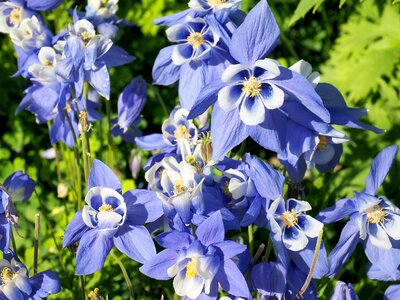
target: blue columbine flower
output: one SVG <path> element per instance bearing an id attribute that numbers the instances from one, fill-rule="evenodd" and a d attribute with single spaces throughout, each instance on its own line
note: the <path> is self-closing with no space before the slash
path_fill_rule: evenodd
<path id="1" fill-rule="evenodd" d="M 112 136 L 121 136 L 126 142 L 134 143 L 137 136 L 141 135 L 141 133 L 136 127 L 141 119 L 140 114 L 146 102 L 146 83 L 143 79 L 135 78 L 125 87 L 123 91 L 120 95 L 118 101 L 118 118 L 112 121 L 114 124 L 111 130 Z"/>
<path id="2" fill-rule="evenodd" d="M 388 287 L 385 292 L 383 300 L 392 300 L 399 299 L 400 297 L 400 285 L 392 285 Z"/>
<path id="3" fill-rule="evenodd" d="M 121 195 L 121 185 L 118 179 L 110 169 L 100 161 L 95 160 L 89 176 L 88 193 L 85 199 L 86 204 L 83 209 L 76 214 L 66 229 L 62 245 L 66 247 L 78 241 L 76 274 L 89 274 L 101 269 L 108 254 L 114 245 L 122 252 L 132 259 L 144 263 L 156 254 L 154 244 L 148 231 L 143 224 L 154 221 L 162 215 L 161 203 L 153 192 L 145 190 L 131 190 Z"/>
<path id="4" fill-rule="evenodd" d="M 35 188 L 35 183 L 33 179 L 32 179 L 26 174 L 21 171 L 17 171 L 7 177 L 4 182 L 2 187 L 7 193 L 12 200 L 12 201 L 17 202 L 17 201 L 26 202 L 31 196 Z"/>
<path id="5" fill-rule="evenodd" d="M 315 128 L 319 124 L 324 134 L 328 129 L 329 113 L 324 106 L 321 99 L 307 79 L 292 70 L 281 67 L 276 61 L 269 59 L 264 59 L 277 45 L 279 38 L 279 29 L 270 10 L 266 1 L 262 0 L 249 12 L 244 21 L 233 34 L 229 47 L 230 55 L 238 62 L 226 68 L 221 77 L 205 87 L 197 98 L 189 115 L 189 119 L 202 113 L 211 105 L 217 101 L 214 107 L 211 122 L 211 134 L 214 151 L 213 157 L 215 161 L 222 158 L 224 154 L 249 136 L 264 147 L 270 150 L 280 153 L 288 142 L 286 138 L 288 121 L 296 118 L 292 113 L 302 111 L 300 119 L 311 128 Z"/>
<path id="6" fill-rule="evenodd" d="M 0 280 L 1 284 L 0 289 L 0 298 L 3 299 L 13 300 L 34 299 L 42 299 L 52 295 L 56 294 L 61 290 L 59 277 L 53 272 L 49 270 L 39 273 L 29 278 L 27 267 L 21 263 L 14 253 L 11 252 L 4 255 L 4 259 L 0 260 Z"/>
<path id="7" fill-rule="evenodd" d="M 334 276 L 339 270 L 354 251 L 357 244 L 361 239 L 367 256 L 372 265 L 368 273 L 369 277 L 377 279 L 388 278 L 395 280 L 399 279 L 400 251 L 400 233 L 398 229 L 400 225 L 400 212 L 398 208 L 384 196 L 375 195 L 378 189 L 384 180 L 396 156 L 398 148 L 397 146 L 390 146 L 379 153 L 372 163 L 370 172 L 366 180 L 366 187 L 361 193 L 355 192 L 355 197 L 342 199 L 337 202 L 334 206 L 326 209 L 319 213 L 319 218 L 323 223 L 328 224 L 339 220 L 347 216 L 351 217 L 343 229 L 338 243 L 329 255 L 329 259 L 331 263 L 330 275 Z"/>
<path id="8" fill-rule="evenodd" d="M 164 233 L 156 237 L 157 242 L 166 249 L 157 254 L 140 268 L 141 272 L 152 278 L 160 280 L 166 280 L 174 278 L 173 282 L 175 291 L 178 295 L 192 299 L 196 299 L 208 296 L 208 299 L 217 299 L 218 291 L 219 286 L 229 294 L 247 299 L 250 295 L 246 281 L 243 275 L 234 262 L 232 258 L 246 251 L 245 246 L 232 241 L 224 240 L 225 232 L 221 214 L 220 212 L 216 212 L 202 223 L 196 230 L 196 238 L 192 235 L 188 233 L 175 231 Z"/>
<path id="9" fill-rule="evenodd" d="M 341 281 L 337 281 L 335 287 L 334 292 L 330 299 L 333 300 L 357 300 L 359 299 L 355 292 L 353 287 L 351 283 L 347 284 Z"/>
<path id="10" fill-rule="evenodd" d="M 0 32 L 5 33 L 9 33 L 11 29 L 16 28 L 19 26 L 22 20 L 32 17 L 34 13 L 30 10 L 24 8 L 19 2 L 13 2 L 7 1 L 0 3 L 0 16 L 1 14 L 0 23 Z"/>

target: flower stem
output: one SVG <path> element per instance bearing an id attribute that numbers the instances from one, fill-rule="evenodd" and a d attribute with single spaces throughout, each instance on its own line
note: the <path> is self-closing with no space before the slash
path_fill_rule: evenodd
<path id="1" fill-rule="evenodd" d="M 304 284 L 300 290 L 296 295 L 296 299 L 300 299 L 307 289 L 312 279 L 312 276 L 318 259 L 318 255 L 321 245 L 323 233 L 323 228 L 319 233 L 316 245 L 314 254 L 313 259 L 310 270 L 307 276 L 306 280 Z"/>
<path id="2" fill-rule="evenodd" d="M 79 276 L 80 280 L 81 290 L 81 296 L 82 300 L 85 300 L 86 299 L 85 286 L 85 280 L 84 276 Z"/>
<path id="3" fill-rule="evenodd" d="M 130 278 L 123 264 L 119 258 L 116 255 L 113 251 L 112 249 L 111 251 L 111 255 L 115 260 L 121 269 L 122 272 L 128 287 L 130 296 L 130 300 L 134 300 L 134 293 Z"/>
<path id="4" fill-rule="evenodd" d="M 35 226 L 34 245 L 34 275 L 37 274 L 38 265 L 38 261 L 39 243 L 40 223 L 40 215 L 39 213 L 35 215 Z"/>
<path id="5" fill-rule="evenodd" d="M 254 226 L 250 225 L 248 227 L 248 231 L 249 247 L 249 251 L 251 256 L 253 256 L 254 249 L 253 240 L 253 227 Z"/>
<path id="6" fill-rule="evenodd" d="M 105 102 L 107 116 L 108 126 L 108 146 L 107 159 L 107 163 L 109 167 L 113 168 L 113 139 L 111 133 L 112 124 L 111 123 L 111 101 L 106 99 Z"/>

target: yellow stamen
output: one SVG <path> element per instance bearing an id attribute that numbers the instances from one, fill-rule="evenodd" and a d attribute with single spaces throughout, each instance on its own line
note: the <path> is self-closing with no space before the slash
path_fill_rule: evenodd
<path id="1" fill-rule="evenodd" d="M 91 33 L 87 31 L 84 31 L 81 35 L 81 39 L 84 43 L 86 45 L 88 44 L 91 39 L 92 39 L 94 35 Z"/>
<path id="2" fill-rule="evenodd" d="M 174 136 L 176 140 L 183 139 L 187 139 L 191 138 L 191 136 L 186 127 L 180 124 L 174 132 Z"/>
<path id="3" fill-rule="evenodd" d="M 185 157 L 186 162 L 192 165 L 194 165 L 196 162 L 196 157 L 193 155 L 189 155 Z"/>
<path id="4" fill-rule="evenodd" d="M 21 19 L 21 9 L 17 7 L 14 7 L 10 13 L 10 17 L 9 15 L 10 20 L 10 24 L 14 25 L 15 27 L 19 26 Z"/>
<path id="5" fill-rule="evenodd" d="M 100 211 L 98 212 L 111 212 L 113 211 L 113 207 L 109 204 L 104 204 L 100 206 L 98 210 Z"/>
<path id="6" fill-rule="evenodd" d="M 192 258 L 190 262 L 187 263 L 186 268 L 186 277 L 189 278 L 194 278 L 197 274 L 198 276 L 197 267 L 196 269 L 197 264 L 197 260 L 196 258 Z"/>
<path id="7" fill-rule="evenodd" d="M 291 211 L 284 211 L 286 212 L 282 213 L 281 218 L 282 221 L 284 226 L 290 228 L 294 226 L 298 223 L 298 213 L 295 212 L 293 208 Z"/>
<path id="8" fill-rule="evenodd" d="M 194 49 L 198 49 L 204 42 L 204 37 L 202 33 L 198 32 L 192 32 L 187 38 L 188 43 L 191 44 Z"/>
<path id="9" fill-rule="evenodd" d="M 250 97 L 253 98 L 258 95 L 261 91 L 261 83 L 255 76 L 251 76 L 248 80 L 245 76 L 245 81 L 243 84 L 242 90 L 246 97 Z"/>
<path id="10" fill-rule="evenodd" d="M 367 218 L 368 222 L 376 224 L 384 221 L 386 216 L 388 215 L 379 205 L 375 205 L 375 206 L 367 210 Z"/>
<path id="11" fill-rule="evenodd" d="M 217 6 L 226 2 L 228 0 L 208 0 L 208 4 L 213 8 Z"/>
<path id="12" fill-rule="evenodd" d="M 53 62 L 48 59 L 45 59 L 43 63 L 44 66 L 53 66 Z"/>
<path id="13" fill-rule="evenodd" d="M 1 272 L 1 277 L 2 285 L 8 284 L 10 282 L 15 278 L 16 274 L 16 273 L 11 270 L 10 268 L 6 267 L 4 267 Z"/>
<path id="14" fill-rule="evenodd" d="M 223 191 L 226 196 L 230 198 L 232 198 L 232 194 L 229 189 L 229 181 L 226 181 L 224 184 Z"/>
<path id="15" fill-rule="evenodd" d="M 327 137 L 323 136 L 319 136 L 319 142 L 317 146 L 318 150 L 321 150 L 322 151 L 326 149 L 328 144 L 328 140 Z"/>
<path id="16" fill-rule="evenodd" d="M 181 179 L 177 179 L 179 180 L 176 180 L 173 188 L 174 190 L 174 194 L 178 194 L 183 192 L 187 190 L 186 189 L 183 184 L 183 181 Z"/>

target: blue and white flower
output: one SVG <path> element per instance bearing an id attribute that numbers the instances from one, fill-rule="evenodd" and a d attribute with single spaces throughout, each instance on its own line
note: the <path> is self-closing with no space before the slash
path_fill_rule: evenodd
<path id="1" fill-rule="evenodd" d="M 162 214 L 161 203 L 153 192 L 146 190 L 131 190 L 121 195 L 121 184 L 118 179 L 108 167 L 99 161 L 95 159 L 89 178 L 88 192 L 85 199 L 86 204 L 83 209 L 76 214 L 66 229 L 63 240 L 63 246 L 66 247 L 79 241 L 77 253 L 76 274 L 90 274 L 102 268 L 106 258 L 114 245 L 122 252 L 132 259 L 142 263 L 153 257 L 156 253 L 151 236 L 144 224 L 158 219 Z"/>

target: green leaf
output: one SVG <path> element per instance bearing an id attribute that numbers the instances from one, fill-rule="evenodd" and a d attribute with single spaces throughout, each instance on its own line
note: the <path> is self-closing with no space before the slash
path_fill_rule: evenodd
<path id="1" fill-rule="evenodd" d="M 319 7 L 325 0 L 301 0 L 296 9 L 290 21 L 289 26 L 291 26 L 295 24 L 298 20 L 302 18 L 313 8 L 315 9 Z"/>

